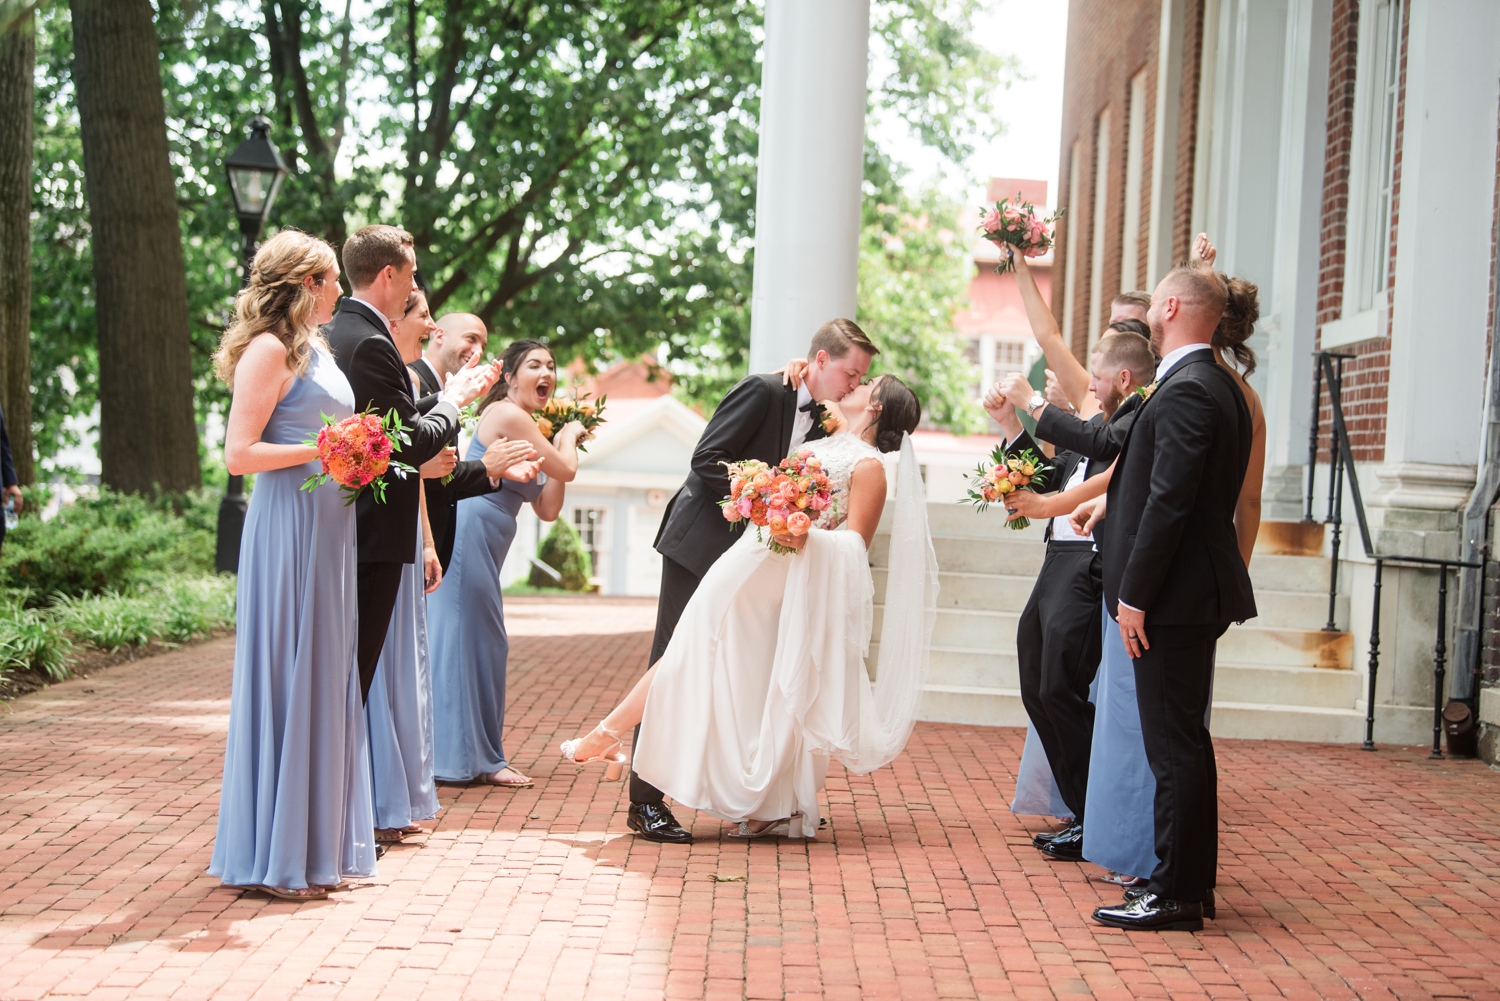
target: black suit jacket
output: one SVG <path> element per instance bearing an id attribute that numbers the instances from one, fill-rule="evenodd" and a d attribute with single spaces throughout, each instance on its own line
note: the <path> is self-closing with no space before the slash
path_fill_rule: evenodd
<path id="1" fill-rule="evenodd" d="M 344 299 L 333 319 L 323 329 L 336 361 L 353 388 L 356 412 L 368 409 L 382 416 L 393 408 L 408 429 L 409 441 L 392 458 L 417 468 L 446 446 L 459 426 L 458 411 L 450 404 L 438 403 L 425 415 L 418 412 L 409 374 L 390 335 L 389 328 L 372 308 L 354 299 Z M 363 491 L 356 503 L 359 562 L 413 563 L 415 557 L 420 481 L 415 472 L 402 479 L 389 471 L 385 474 L 385 503 L 376 503 L 372 491 Z"/>
<path id="2" fill-rule="evenodd" d="M 455 467 L 450 480 L 446 485 L 439 479 L 424 480 L 428 506 L 428 516 L 436 548 L 444 574 L 448 570 L 454 546 L 457 504 L 459 500 L 490 493 L 497 489 L 491 483 L 483 462 L 479 460 L 460 460 Z M 430 365 L 414 362 L 407 367 L 418 377 L 422 396 L 415 401 L 419 410 L 430 410 L 438 401 L 441 387 Z M 457 425 L 448 444 L 457 447 L 459 431 Z"/>
<path id="3" fill-rule="evenodd" d="M 737 529 L 724 520 L 719 502 L 729 495 L 728 475 L 722 463 L 758 459 L 774 466 L 787 456 L 795 421 L 797 390 L 782 384 L 780 374 L 749 375 L 730 390 L 719 405 L 695 448 L 688 477 L 667 506 L 654 546 L 658 552 L 701 577 L 737 538 Z M 806 442 L 825 437 L 817 412 Z"/>
<path id="4" fill-rule="evenodd" d="M 1085 463 L 1084 481 L 1107 469 L 1110 462 L 1095 460 L 1077 451 L 1064 448 L 1055 453 L 1050 461 L 1053 469 L 1044 491 L 1048 493 L 1063 491 L 1074 474 L 1080 461 Z M 1031 435 L 1023 429 L 1021 434 L 1007 445 L 1008 451 L 1034 450 L 1039 456 L 1044 454 Z M 1102 411 L 1086 421 L 1073 417 L 1088 430 L 1101 429 L 1106 422 Z M 1045 535 L 1048 542 L 1052 537 L 1052 525 L 1050 519 Z M 1041 435 L 1040 425 L 1037 434 Z M 1049 411 L 1057 408 L 1048 407 Z"/>
<path id="5" fill-rule="evenodd" d="M 1135 406 L 1108 490 L 1107 532 L 1102 543 L 1106 607 L 1115 615 L 1117 601 L 1145 611 L 1148 637 L 1151 625 L 1223 625 L 1257 615 L 1249 574 L 1240 555 L 1233 517 L 1251 453 L 1252 423 L 1241 389 L 1206 347 L 1182 357 L 1157 384 L 1153 395 Z"/>

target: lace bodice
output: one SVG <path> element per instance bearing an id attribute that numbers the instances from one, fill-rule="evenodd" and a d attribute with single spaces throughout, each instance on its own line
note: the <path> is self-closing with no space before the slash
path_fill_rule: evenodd
<path id="1" fill-rule="evenodd" d="M 814 528 L 833 529 L 841 526 L 848 515 L 848 492 L 853 469 L 864 458 L 879 458 L 880 452 L 854 434 L 843 433 L 805 443 L 823 463 L 823 467 L 831 482 L 833 502 L 814 522 Z"/>

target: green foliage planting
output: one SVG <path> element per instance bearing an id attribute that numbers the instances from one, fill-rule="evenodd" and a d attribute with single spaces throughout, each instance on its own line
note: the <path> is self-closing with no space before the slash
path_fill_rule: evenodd
<path id="1" fill-rule="evenodd" d="M 556 581 L 537 567 L 532 568 L 529 583 L 536 588 L 560 588 L 571 591 L 588 591 L 592 569 L 590 557 L 573 525 L 565 518 L 559 518 L 539 548 L 538 559 L 560 573 L 562 580 Z"/>

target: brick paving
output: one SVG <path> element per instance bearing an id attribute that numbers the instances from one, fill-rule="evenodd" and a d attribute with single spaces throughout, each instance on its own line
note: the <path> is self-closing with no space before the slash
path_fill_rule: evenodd
<path id="1" fill-rule="evenodd" d="M 1420 750 L 1223 740 L 1219 746 L 1223 829 L 1219 919 L 1201 933 L 1124 933 L 1092 925 L 1089 910 L 1118 892 L 1090 878 L 1095 867 L 1045 862 L 1027 843 L 1040 821 L 1008 813 L 1022 732 L 921 723 L 902 759 L 871 776 L 829 775 L 827 837 L 813 843 L 732 843 L 713 818 L 685 816 L 700 840 L 690 848 L 649 845 L 625 833 L 623 784 L 557 759 L 555 743 L 596 720 L 639 674 L 648 646 L 650 603 L 514 601 L 509 748 L 517 765 L 539 779 L 529 791 L 443 786 L 444 812 L 425 844 L 393 848 L 374 881 L 324 902 L 299 905 L 223 888 L 203 873 L 212 849 L 233 642 L 227 639 L 118 667 L 0 706 L 0 999 L 87 998 L 948 998 L 1500 998 L 1500 775 L 1475 762 L 1429 762 Z"/>

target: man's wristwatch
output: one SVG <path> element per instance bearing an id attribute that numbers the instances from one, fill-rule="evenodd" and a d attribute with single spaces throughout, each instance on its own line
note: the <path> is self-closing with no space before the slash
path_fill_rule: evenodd
<path id="1" fill-rule="evenodd" d="M 1026 405 L 1026 410 L 1029 416 L 1034 417 L 1037 410 L 1046 403 L 1045 397 L 1039 393 L 1034 393 Z"/>

